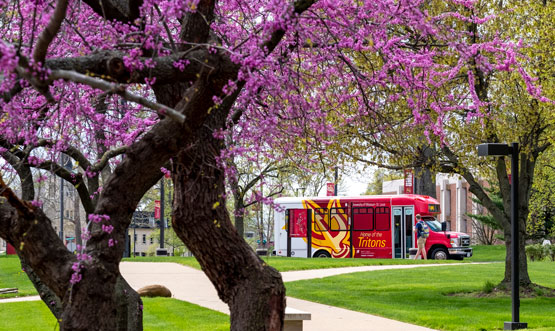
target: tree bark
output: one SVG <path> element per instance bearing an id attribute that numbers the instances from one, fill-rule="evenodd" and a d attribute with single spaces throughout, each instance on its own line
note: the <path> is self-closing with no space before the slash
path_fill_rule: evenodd
<path id="1" fill-rule="evenodd" d="M 418 163 L 422 166 L 415 167 L 414 182 L 414 190 L 415 194 L 426 195 L 431 197 L 436 198 L 436 184 L 434 174 L 426 165 L 434 163 L 432 159 L 434 156 L 433 150 L 427 145 L 422 145 L 419 149 L 421 162 Z"/>
<path id="2" fill-rule="evenodd" d="M 74 214 L 73 221 L 75 229 L 75 237 L 76 243 L 79 247 L 83 247 L 82 236 L 81 228 L 80 213 L 80 202 L 79 197 L 76 191 L 75 190 L 75 195 L 73 198 L 73 204 Z"/>
<path id="3" fill-rule="evenodd" d="M 224 146 L 222 141 L 215 139 L 212 135 L 212 130 L 205 127 L 188 148 L 183 150 L 174 161 L 173 179 L 175 186 L 173 225 L 176 232 L 198 260 L 203 270 L 214 285 L 221 299 L 229 305 L 231 313 L 231 330 L 280 330 L 283 325 L 283 314 L 285 307 L 285 289 L 279 273 L 274 269 L 264 264 L 233 227 L 225 203 L 225 176 L 216 159 Z M 220 118 L 212 117 L 210 124 L 214 129 L 222 125 L 226 114 L 219 114 Z"/>

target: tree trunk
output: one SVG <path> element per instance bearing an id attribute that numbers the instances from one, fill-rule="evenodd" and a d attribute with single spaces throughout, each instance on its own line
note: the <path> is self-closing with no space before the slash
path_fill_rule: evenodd
<path id="1" fill-rule="evenodd" d="M 522 221 L 519 225 L 520 227 L 519 248 L 518 246 L 519 260 L 519 280 L 520 286 L 528 286 L 532 284 L 528 273 L 527 262 L 527 257 L 525 251 L 525 230 L 523 230 L 523 226 L 525 226 Z M 505 269 L 504 278 L 502 281 L 509 289 L 511 282 L 512 276 L 511 278 L 512 255 L 511 250 L 512 238 L 510 229 L 505 229 L 504 232 L 505 238 L 506 254 Z"/>
<path id="2" fill-rule="evenodd" d="M 244 205 L 243 196 L 240 188 L 236 178 L 232 178 L 229 182 L 230 182 L 231 189 L 233 193 L 234 203 L 234 212 L 235 228 L 240 236 L 243 237 L 244 235 Z M 235 164 L 233 162 L 232 166 L 236 168 Z"/>
<path id="3" fill-rule="evenodd" d="M 83 245 L 81 235 L 81 231 L 80 210 L 80 200 L 77 192 L 75 192 L 73 203 L 74 202 L 73 208 L 74 210 L 74 216 L 73 221 L 75 229 L 75 235 L 76 243 L 80 248 Z"/>
<path id="4" fill-rule="evenodd" d="M 434 157 L 432 149 L 428 145 L 423 145 L 419 156 L 423 160 L 419 163 L 423 165 L 420 167 L 415 167 L 414 186 L 414 194 L 426 195 L 431 197 L 436 198 L 436 188 L 435 177 L 430 168 L 426 167 L 427 164 L 432 164 L 433 162 L 431 159 Z"/>
<path id="5" fill-rule="evenodd" d="M 30 280 L 33 284 L 40 296 L 42 301 L 44 302 L 55 317 L 58 321 L 60 319 L 63 311 L 62 303 L 59 297 L 45 284 L 40 280 L 39 276 L 35 273 L 30 265 L 26 262 L 24 257 L 22 254 L 18 254 L 21 264 L 22 270 L 24 270 Z"/>
<path id="6" fill-rule="evenodd" d="M 211 130 L 204 128 L 195 141 L 188 149 L 183 150 L 174 161 L 173 179 L 175 186 L 175 205 L 173 224 L 175 231 L 198 260 L 202 268 L 215 287 L 221 299 L 229 305 L 231 313 L 231 330 L 281 330 L 283 326 L 283 315 L 285 307 L 285 289 L 278 271 L 264 264 L 233 227 L 225 205 L 225 176 L 216 160 L 223 146 L 223 142 L 214 138 Z M 225 114 L 221 114 L 219 124 L 223 124 Z M 212 117 L 211 122 L 216 124 L 216 119 Z"/>

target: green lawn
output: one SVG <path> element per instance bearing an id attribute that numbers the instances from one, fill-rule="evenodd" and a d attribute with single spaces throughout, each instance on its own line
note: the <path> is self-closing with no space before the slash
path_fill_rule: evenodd
<path id="1" fill-rule="evenodd" d="M 466 295 L 454 296 L 449 294 L 456 293 L 478 291 L 484 287 L 486 281 L 497 283 L 503 278 L 504 264 L 495 264 L 447 266 L 439 268 L 425 268 L 409 270 L 389 270 L 357 273 L 312 280 L 299 281 L 287 283 L 287 295 L 303 299 L 363 312 L 442 330 L 488 330 L 503 329 L 503 321 L 511 321 L 511 300 L 509 296 L 490 298 L 477 298 Z M 521 321 L 527 322 L 531 329 L 555 330 L 555 298 L 538 297 L 530 299 L 521 299 Z M 555 288 L 555 262 L 534 262 L 529 264 L 529 271 L 533 282 L 550 287 Z"/>
<path id="2" fill-rule="evenodd" d="M 28 278 L 26 274 L 22 271 L 19 259 L 17 256 L 9 255 L 11 256 L 0 256 L 0 288 L 18 288 L 19 293 L 15 294 L 0 294 L 0 298 L 6 298 L 20 296 L 36 295 L 37 293 L 34 287 Z"/>
<path id="3" fill-rule="evenodd" d="M 431 264 L 442 263 L 479 262 L 505 261 L 505 245 L 499 245 L 497 246 L 474 246 L 474 250 L 473 257 L 459 261 L 442 261 L 426 260 L 428 261 L 419 260 L 415 261 L 411 260 L 387 259 L 323 259 L 313 259 L 288 257 L 266 256 L 261 257 L 263 261 L 280 271 L 306 270 L 315 269 L 376 265 L 422 264 L 424 263 Z M 200 266 L 194 257 L 136 257 L 132 258 L 126 258 L 122 261 L 137 262 L 173 262 L 199 269 Z"/>
<path id="4" fill-rule="evenodd" d="M 145 330 L 154 331 L 158 330 L 162 331 L 171 330 L 197 330 L 201 331 L 224 330 L 229 330 L 229 317 L 225 314 L 207 309 L 196 305 L 174 299 L 164 298 L 144 298 L 144 317 L 143 321 Z M 0 331 L 16 330 L 37 331 L 49 331 L 58 330 L 57 324 L 56 320 L 42 301 L 28 302 L 0 303 Z"/>
<path id="5" fill-rule="evenodd" d="M 464 261 L 467 262 L 486 262 L 501 261 L 505 261 L 506 253 L 505 245 L 492 245 L 488 246 L 484 245 L 473 246 L 473 256 L 470 258 L 465 258 Z"/>
<path id="6" fill-rule="evenodd" d="M 357 273 L 320 279 L 286 283 L 287 295 L 326 304 L 378 315 L 407 322 L 444 330 L 502 330 L 504 321 L 511 321 L 511 297 L 476 298 L 465 295 L 453 296 L 449 294 L 477 291 L 483 288 L 486 282 L 498 283 L 503 277 L 504 263 L 478 265 L 459 265 L 403 270 L 389 270 Z M 229 328 L 228 316 L 181 301 L 161 298 L 145 300 L 144 330 L 221 330 Z M 0 303 L 0 330 L 54 330 L 56 322 L 44 304 L 40 302 Z M 265 261 L 280 271 L 365 265 L 421 263 L 425 261 L 357 259 L 314 259 L 271 257 L 263 257 Z M 528 323 L 531 328 L 537 330 L 555 330 L 555 298 L 521 299 L 521 320 Z M 35 292 L 32 286 L 20 269 L 17 257 L 0 257 L 0 287 L 28 287 L 31 295 Z M 533 282 L 555 289 L 555 262 L 534 262 L 529 264 L 529 271 Z M 464 260 L 468 262 L 495 261 L 504 261 L 505 246 L 476 246 L 473 258 Z M 195 258 L 163 257 L 125 259 L 137 261 L 158 261 L 175 262 L 199 268 Z M 426 261 L 433 264 L 439 261 Z"/>
<path id="7" fill-rule="evenodd" d="M 35 331 L 50 330 L 48 331 L 58 330 L 57 323 L 55 318 L 48 309 L 44 302 L 40 301 L 32 301 L 30 302 L 0 303 L 0 330 L 4 331 L 11 330 L 18 330 Z"/>

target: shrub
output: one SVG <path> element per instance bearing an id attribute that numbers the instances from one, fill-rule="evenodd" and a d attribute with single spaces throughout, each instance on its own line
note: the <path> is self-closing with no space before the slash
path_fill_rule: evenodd
<path id="1" fill-rule="evenodd" d="M 546 256 L 549 256 L 551 259 L 551 261 L 555 261 L 555 244 L 550 244 L 552 245 L 545 245 L 544 248 Z"/>
<path id="2" fill-rule="evenodd" d="M 545 252 L 544 246 L 540 244 L 533 244 L 535 245 L 530 245 L 526 246 L 525 250 L 528 257 L 531 261 L 540 261 L 544 259 L 546 255 Z"/>

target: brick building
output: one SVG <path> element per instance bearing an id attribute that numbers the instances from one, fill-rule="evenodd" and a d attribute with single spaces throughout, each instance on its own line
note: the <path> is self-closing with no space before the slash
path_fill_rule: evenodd
<path id="1" fill-rule="evenodd" d="M 469 190 L 469 184 L 461 177 L 457 175 L 438 174 L 436 177 L 436 198 L 440 203 L 441 209 L 441 213 L 438 218 L 439 221 L 447 223 L 447 230 L 454 231 L 468 233 L 473 239 L 474 235 L 473 221 L 466 215 L 467 213 L 478 214 L 484 213 L 483 207 L 477 204 L 472 201 L 472 195 Z M 404 179 L 389 181 L 384 182 L 382 188 L 384 194 L 402 194 L 404 187 Z"/>

